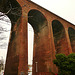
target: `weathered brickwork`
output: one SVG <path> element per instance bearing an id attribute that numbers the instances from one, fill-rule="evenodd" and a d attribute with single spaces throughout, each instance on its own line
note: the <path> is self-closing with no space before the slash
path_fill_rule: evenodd
<path id="1" fill-rule="evenodd" d="M 12 6 L 12 7 L 16 8 L 17 6 L 17 10 L 15 11 L 14 12 L 18 15 L 13 15 L 12 16 L 11 11 L 8 15 L 12 23 L 11 35 L 9 43 L 7 58 L 5 71 L 5 75 L 21 75 L 21 73 L 24 73 L 24 75 L 27 75 L 28 71 L 28 34 L 27 29 L 28 23 L 30 23 L 34 30 L 34 42 L 33 59 L 33 75 L 36 75 L 36 61 L 37 63 L 38 67 L 38 72 L 50 72 L 57 73 L 58 71 L 56 67 L 53 63 L 53 59 L 55 59 L 55 54 L 62 53 L 66 54 L 67 55 L 73 52 L 75 52 L 75 26 L 72 24 L 63 19 L 49 11 L 32 2 L 28 0 L 9 0 Z M 6 0 L 6 2 L 5 4 L 9 3 L 8 0 Z M 18 7 L 20 11 L 19 12 L 16 12 L 17 11 L 18 11 Z M 0 6 L 1 11 L 3 10 Z M 1 6 L 3 6 L 2 4 Z M 18 14 L 19 13 L 21 14 Z"/>

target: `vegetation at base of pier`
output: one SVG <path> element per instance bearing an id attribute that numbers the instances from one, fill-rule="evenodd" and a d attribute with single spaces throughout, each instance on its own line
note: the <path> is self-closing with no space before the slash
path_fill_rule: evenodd
<path id="1" fill-rule="evenodd" d="M 56 54 L 56 58 L 57 59 L 53 60 L 54 65 L 55 63 L 58 68 L 58 75 L 75 75 L 75 53 L 72 53 L 67 56 L 64 54 Z"/>

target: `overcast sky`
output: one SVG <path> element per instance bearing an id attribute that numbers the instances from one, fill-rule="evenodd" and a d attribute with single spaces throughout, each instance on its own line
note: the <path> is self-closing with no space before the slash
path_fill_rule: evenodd
<path id="1" fill-rule="evenodd" d="M 50 11 L 65 19 L 74 24 L 75 26 L 75 0 L 30 0 L 36 3 Z"/>
<path id="2" fill-rule="evenodd" d="M 43 7 L 48 10 L 63 18 L 68 21 L 74 24 L 75 26 L 75 0 L 30 0 L 32 1 Z M 10 36 L 9 35 L 10 33 L 8 32 L 10 31 L 6 32 L 0 34 L 0 39 L 2 37 L 6 37 L 5 39 L 0 40 L 0 56 L 3 56 L 4 59 L 7 58 L 5 57 L 7 52 L 8 45 L 7 41 L 8 43 L 9 38 L 8 38 L 6 38 Z M 29 59 L 29 63 L 31 64 L 32 58 L 32 55 L 31 56 L 30 54 L 32 54 L 31 52 L 32 52 L 32 49 L 34 47 L 30 46 L 33 44 L 31 43 L 33 40 L 33 38 L 29 38 L 31 39 L 27 38 L 29 39 L 28 44 L 29 42 L 28 46 L 29 45 L 29 51 L 30 50 L 31 50 L 29 54 L 30 55 L 31 59 L 30 57 Z M 5 26 L 7 30 L 10 30 L 11 28 L 11 23 L 7 24 L 9 23 L 2 21 L 0 21 L 0 28 L 2 25 L 5 30 Z M 29 37 L 33 37 L 33 32 L 32 34 L 33 30 L 32 28 L 29 24 L 29 30 L 28 28 L 29 32 L 29 36 L 28 34 Z M 2 48 L 1 46 L 2 44 Z"/>
<path id="3" fill-rule="evenodd" d="M 10 22 L 6 22 L 6 21 L 10 21 L 10 19 L 8 17 L 5 16 L 5 17 L 0 17 L 0 19 L 2 19 L 2 20 L 0 20 L 0 60 L 2 56 L 4 60 L 6 59 L 7 48 L 8 48 L 8 41 L 9 41 L 10 31 L 11 30 L 11 23 Z M 7 20 L 5 21 L 5 20 Z"/>

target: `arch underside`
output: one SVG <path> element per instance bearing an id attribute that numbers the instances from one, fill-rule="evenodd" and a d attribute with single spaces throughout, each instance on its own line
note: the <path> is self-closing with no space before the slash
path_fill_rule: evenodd
<path id="1" fill-rule="evenodd" d="M 69 35 L 69 37 L 71 44 L 72 50 L 75 54 L 75 30 L 73 28 L 69 27 L 68 31 Z"/>
<path id="2" fill-rule="evenodd" d="M 34 33 L 37 34 L 40 32 L 43 27 L 47 26 L 47 21 L 45 17 L 44 17 L 42 13 L 36 10 L 31 10 L 28 14 L 28 21 L 32 26 L 34 30 Z"/>
<path id="3" fill-rule="evenodd" d="M 55 46 L 56 52 L 56 54 L 61 53 L 65 53 L 67 56 L 68 52 L 67 39 L 66 40 L 65 30 L 62 24 L 57 20 L 53 20 L 52 23 L 53 33 Z"/>

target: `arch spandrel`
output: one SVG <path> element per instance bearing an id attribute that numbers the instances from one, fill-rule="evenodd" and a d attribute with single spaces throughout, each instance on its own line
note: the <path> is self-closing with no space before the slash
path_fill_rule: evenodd
<path id="1" fill-rule="evenodd" d="M 29 0 L 15 0 L 21 5 L 19 6 L 24 7 L 25 5 L 28 1 Z"/>

